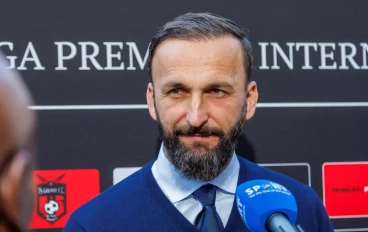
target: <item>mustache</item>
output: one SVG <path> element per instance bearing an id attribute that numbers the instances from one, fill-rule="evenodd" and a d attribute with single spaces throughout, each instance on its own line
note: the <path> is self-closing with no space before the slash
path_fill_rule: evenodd
<path id="1" fill-rule="evenodd" d="M 191 136 L 195 135 L 206 136 L 215 136 L 222 137 L 224 136 L 224 132 L 220 129 L 216 128 L 212 128 L 205 126 L 200 127 L 186 126 L 182 126 L 184 127 L 180 127 L 174 128 L 173 133 L 178 136 L 180 135 L 185 136 Z"/>

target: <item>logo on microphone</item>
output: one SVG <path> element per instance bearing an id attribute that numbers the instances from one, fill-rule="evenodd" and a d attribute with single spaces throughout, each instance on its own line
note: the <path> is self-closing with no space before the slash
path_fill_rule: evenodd
<path id="1" fill-rule="evenodd" d="M 254 197 L 254 196 L 267 193 L 276 192 L 283 193 L 289 195 L 291 194 L 285 187 L 279 184 L 272 182 L 270 182 L 265 184 L 259 185 L 255 185 L 251 187 L 246 189 L 245 191 L 250 198 Z"/>
<path id="2" fill-rule="evenodd" d="M 242 203 L 241 204 L 241 199 L 240 201 L 239 197 L 236 198 L 237 202 L 237 206 L 241 217 L 244 218 L 245 216 L 245 209 L 242 208 L 244 207 Z"/>

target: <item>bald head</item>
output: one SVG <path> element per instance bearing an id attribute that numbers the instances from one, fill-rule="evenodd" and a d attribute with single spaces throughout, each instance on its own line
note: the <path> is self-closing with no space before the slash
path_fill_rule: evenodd
<path id="1" fill-rule="evenodd" d="M 32 162 L 31 162 L 33 146 L 32 142 L 34 134 L 35 120 L 34 112 L 27 108 L 32 102 L 31 96 L 27 88 L 17 72 L 6 68 L 7 64 L 4 56 L 0 53 L 0 169 L 0 232 L 7 231 L 23 231 L 27 229 L 33 205 Z"/>
<path id="2" fill-rule="evenodd" d="M 3 56 L 0 56 L 0 139 L 0 156 L 2 156 L 8 151 L 14 147 L 22 146 L 27 142 L 26 140 L 33 128 L 34 120 L 34 113 L 26 107 L 32 103 L 31 97 L 26 87 L 16 71 L 6 69 L 6 62 Z M 1 161 L 5 157 L 0 157 Z"/>

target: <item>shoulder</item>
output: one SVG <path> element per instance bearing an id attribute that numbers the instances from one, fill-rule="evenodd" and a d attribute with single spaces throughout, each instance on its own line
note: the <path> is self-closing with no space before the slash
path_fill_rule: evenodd
<path id="1" fill-rule="evenodd" d="M 272 181 L 282 185 L 288 189 L 296 196 L 302 195 L 308 197 L 308 196 L 312 197 L 312 202 L 317 197 L 318 197 L 314 190 L 309 186 L 294 179 L 288 176 L 266 168 L 238 156 L 239 163 L 241 168 L 240 175 L 246 175 L 248 180 L 253 179 L 264 179 Z"/>
<path id="2" fill-rule="evenodd" d="M 314 191 L 311 187 L 292 178 L 288 176 L 259 165 L 245 159 L 239 156 L 238 158 L 240 165 L 240 170 L 241 175 L 246 175 L 248 179 L 264 179 L 268 180 L 273 181 L 284 186 L 288 189 L 294 194 L 298 195 L 302 193 L 303 195 L 307 194 L 311 194 L 315 197 L 317 196 Z"/>
<path id="3" fill-rule="evenodd" d="M 69 221 L 74 221 L 79 223 L 81 227 L 86 228 L 87 232 L 91 230 L 87 228 L 98 228 L 102 225 L 107 225 L 118 219 L 116 217 L 122 218 L 121 215 L 129 215 L 139 203 L 137 203 L 145 200 L 148 191 L 144 190 L 148 188 L 146 182 L 150 180 L 147 177 L 151 171 L 152 162 L 135 173 L 106 190 L 93 199 L 83 205 L 73 212 Z"/>
<path id="4" fill-rule="evenodd" d="M 245 159 L 238 156 L 238 158 L 241 168 L 240 176 L 241 175 L 247 176 L 247 180 L 256 179 L 263 179 L 273 181 L 286 187 L 294 196 L 296 200 L 298 207 L 298 223 L 302 225 L 302 228 L 306 231 L 324 231 L 328 232 L 333 231 L 331 223 L 324 207 L 318 195 L 313 188 L 290 177 L 261 166 Z"/>

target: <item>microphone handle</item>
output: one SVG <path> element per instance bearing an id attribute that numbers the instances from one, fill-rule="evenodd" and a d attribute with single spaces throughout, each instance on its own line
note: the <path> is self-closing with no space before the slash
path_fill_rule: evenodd
<path id="1" fill-rule="evenodd" d="M 275 213 L 269 217 L 266 223 L 267 227 L 268 230 L 272 232 L 299 232 L 294 227 L 289 221 L 285 215 L 281 213 Z"/>

